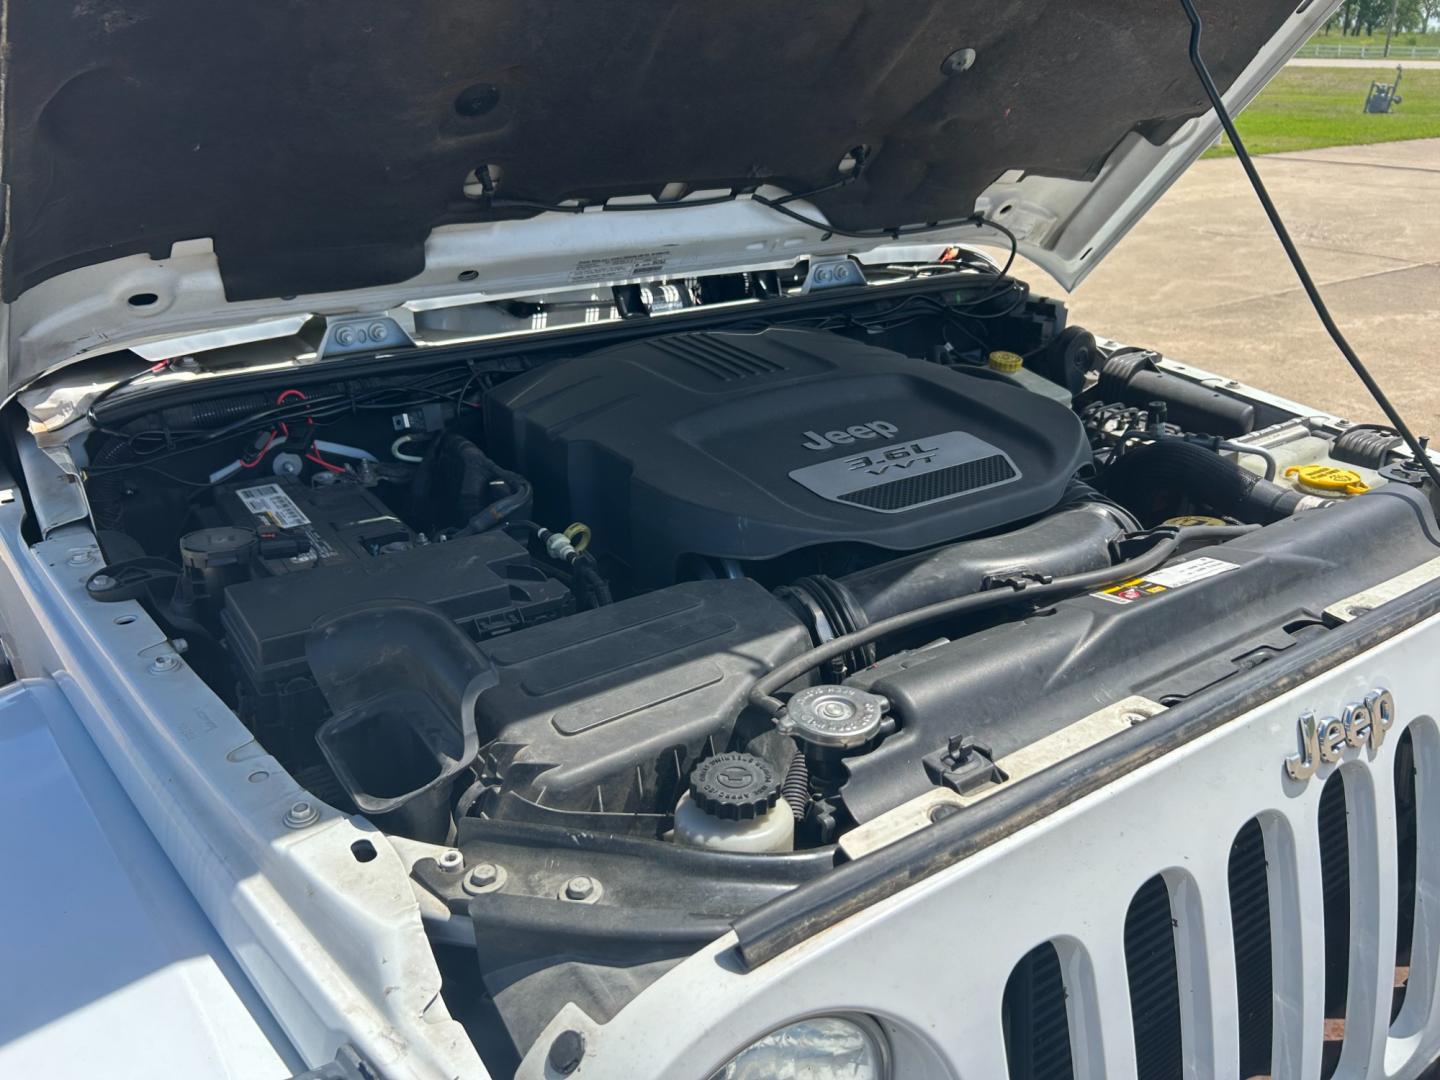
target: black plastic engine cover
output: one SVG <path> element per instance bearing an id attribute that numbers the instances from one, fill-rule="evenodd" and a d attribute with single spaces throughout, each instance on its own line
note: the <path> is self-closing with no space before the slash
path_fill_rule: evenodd
<path id="1" fill-rule="evenodd" d="M 996 529 L 1055 507 L 1076 470 L 1090 459 L 1079 418 L 1063 406 L 1005 381 L 977 378 L 821 331 L 771 329 L 756 333 L 699 333 L 657 337 L 550 364 L 498 387 L 487 399 L 488 434 L 493 454 L 529 478 L 537 491 L 537 518 L 557 522 L 581 520 L 593 527 L 595 547 L 629 566 L 640 585 L 673 581 L 679 560 L 687 554 L 760 561 L 813 545 L 847 540 L 893 551 L 910 550 Z"/>

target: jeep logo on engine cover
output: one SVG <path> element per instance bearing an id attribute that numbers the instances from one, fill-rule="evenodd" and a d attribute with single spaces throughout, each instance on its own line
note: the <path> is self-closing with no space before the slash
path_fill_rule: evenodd
<path id="1" fill-rule="evenodd" d="M 1347 747 L 1358 748 L 1368 744 L 1372 751 L 1380 747 L 1395 720 L 1395 705 L 1392 694 L 1388 690 L 1376 689 L 1367 694 L 1363 701 L 1347 704 L 1338 716 L 1329 716 L 1319 720 L 1313 712 L 1303 712 L 1298 723 L 1299 753 L 1285 760 L 1286 771 L 1293 780 L 1305 781 L 1314 775 L 1320 764 L 1333 764 L 1340 761 Z"/>
<path id="2" fill-rule="evenodd" d="M 804 448 L 814 451 L 825 450 L 837 445 L 845 445 L 854 443 L 858 440 L 866 440 L 878 438 L 887 439 L 893 438 L 898 432 L 897 426 L 885 421 L 878 420 L 863 424 L 852 425 L 845 429 L 830 430 L 822 433 L 810 429 L 803 433 L 805 439 L 801 444 Z"/>

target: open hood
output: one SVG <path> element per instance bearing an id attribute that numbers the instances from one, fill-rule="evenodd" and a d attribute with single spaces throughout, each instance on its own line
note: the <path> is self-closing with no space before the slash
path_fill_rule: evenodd
<path id="1" fill-rule="evenodd" d="M 6 391 L 60 362 L 119 346 L 294 314 L 374 310 L 792 263 L 811 254 L 865 251 L 885 241 L 825 235 L 748 199 L 751 192 L 815 194 L 790 205 L 853 233 L 986 214 L 1017 234 L 1022 252 L 1072 288 L 1215 135 L 1216 125 L 1186 55 L 1189 26 L 1179 3 L 1166 0 L 972 0 L 683 3 L 678 0 L 427 0 L 421 3 L 194 4 L 193 0 L 15 0 L 6 13 L 3 168 L 7 197 L 0 291 L 9 309 Z M 1251 98 L 1334 6 L 1282 0 L 1203 0 L 1204 55 L 1235 106 Z M 932 235 L 935 242 L 1004 242 L 998 234 L 965 225 Z M 680 199 L 704 204 L 612 214 L 603 207 Z M 585 214 L 541 209 L 560 204 L 592 206 Z"/>

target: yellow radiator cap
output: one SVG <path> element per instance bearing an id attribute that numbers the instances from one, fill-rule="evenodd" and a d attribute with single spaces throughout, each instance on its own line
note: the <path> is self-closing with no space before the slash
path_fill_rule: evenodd
<path id="1" fill-rule="evenodd" d="M 992 370 L 1007 374 L 1017 372 L 1023 368 L 1023 357 L 1017 353 L 1001 350 L 989 352 L 987 366 Z"/>
<path id="2" fill-rule="evenodd" d="M 1223 526 L 1228 523 L 1222 518 L 1206 515 L 1181 515 L 1166 519 L 1162 524 L 1168 526 L 1184 527 L 1189 526 Z"/>
<path id="3" fill-rule="evenodd" d="M 1370 490 L 1357 472 L 1344 468 L 1320 464 L 1311 464 L 1302 466 L 1291 466 L 1284 471 L 1285 477 L 1293 477 L 1300 486 L 1320 492 L 1353 495 L 1361 494 Z"/>

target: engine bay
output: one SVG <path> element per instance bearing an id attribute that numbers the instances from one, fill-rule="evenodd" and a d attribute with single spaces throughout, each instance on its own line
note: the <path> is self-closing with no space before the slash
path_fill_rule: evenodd
<path id="1" fill-rule="evenodd" d="M 1434 556 L 1440 533 L 1420 476 L 1394 432 L 1364 424 L 1342 431 L 1209 381 L 1182 377 L 1149 350 L 1115 347 L 1065 322 L 1065 308 L 1000 275 L 958 290 L 938 271 L 892 296 L 806 313 L 671 330 L 656 318 L 591 349 L 553 343 L 328 373 L 325 365 L 169 395 L 106 417 L 79 452 L 105 564 L 85 586 L 96 601 L 140 600 L 265 749 L 315 796 L 403 840 L 461 850 L 460 867 L 420 858 L 414 876 L 473 934 L 485 987 L 515 1047 L 527 1046 L 561 1000 L 579 1000 L 598 1019 L 737 915 L 867 849 L 910 801 L 942 790 L 963 804 L 1011 781 L 1013 757 L 1116 701 L 1168 708 L 1330 626 L 1327 607 Z"/>

